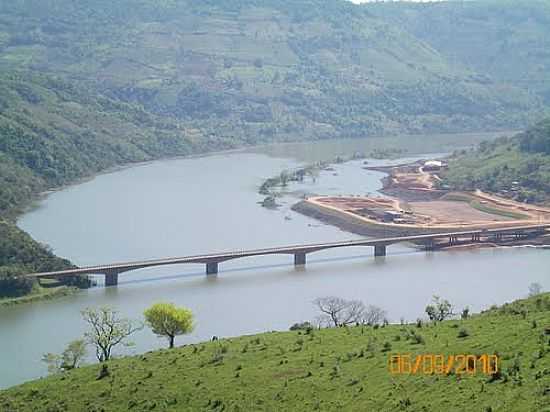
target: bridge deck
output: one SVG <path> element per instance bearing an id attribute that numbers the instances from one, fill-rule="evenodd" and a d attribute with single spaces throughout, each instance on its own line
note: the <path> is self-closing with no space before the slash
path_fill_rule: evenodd
<path id="1" fill-rule="evenodd" d="M 495 229 L 475 230 L 396 237 L 373 239 L 343 241 L 341 242 L 295 245 L 280 247 L 226 252 L 193 256 L 146 260 L 85 267 L 51 272 L 37 273 L 25 275 L 27 277 L 41 278 L 76 275 L 118 273 L 150 267 L 189 263 L 216 263 L 234 259 L 254 256 L 278 254 L 305 254 L 333 248 L 360 246 L 385 246 L 402 242 L 418 242 L 434 240 L 440 238 L 480 235 L 526 233 L 533 231 L 544 231 L 550 227 L 550 223 L 545 225 L 534 225 Z"/>

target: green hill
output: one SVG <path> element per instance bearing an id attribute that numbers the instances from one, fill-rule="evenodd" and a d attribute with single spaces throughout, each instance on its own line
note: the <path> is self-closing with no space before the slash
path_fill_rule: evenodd
<path id="1" fill-rule="evenodd" d="M 116 99 L 138 103 L 151 112 L 190 121 L 206 134 L 239 138 L 255 143 L 259 141 L 372 135 L 397 132 L 464 131 L 522 127 L 541 107 L 540 101 L 523 88 L 504 83 L 487 83 L 484 72 L 467 65 L 456 65 L 437 49 L 389 20 L 375 16 L 368 7 L 360 7 L 343 0 L 224 0 L 175 0 L 165 1 L 129 0 L 111 1 L 28 0 L 4 3 L 0 8 L 0 38 L 3 44 L 0 66 L 8 69 L 33 70 L 77 80 Z"/>
<path id="2" fill-rule="evenodd" d="M 357 327 L 270 333 L 222 340 L 147 353 L 139 356 L 118 359 L 108 362 L 109 377 L 97 380 L 99 366 L 93 365 L 32 382 L 0 392 L 0 406 L 5 412 L 42 411 L 199 411 L 307 411 L 312 410 L 335 411 L 488 411 L 501 412 L 550 411 L 550 295 L 545 294 L 495 308 L 465 320 L 451 320 L 435 324 L 409 324 L 380 327 Z M 499 358 L 499 373 L 483 374 L 477 357 L 477 374 L 464 374 L 455 372 L 426 374 L 390 374 L 389 359 L 394 354 L 411 354 L 413 359 L 420 354 L 471 355 L 496 354 Z"/>
<path id="3" fill-rule="evenodd" d="M 550 195 L 550 118 L 538 123 L 524 132 L 510 138 L 501 138 L 488 142 L 484 142 L 475 150 L 458 152 L 449 162 L 449 169 L 444 175 L 444 182 L 456 190 L 472 190 L 479 189 L 492 192 L 498 192 L 502 195 L 521 201 L 534 202 L 549 202 Z"/>
<path id="4" fill-rule="evenodd" d="M 114 100 L 70 82 L 55 78 L 33 74 L 1 74 L 0 79 L 0 222 L 2 233 L 0 240 L 0 299 L 7 296 L 11 297 L 27 293 L 34 288 L 27 282 L 14 281 L 12 277 L 18 274 L 66 268 L 70 263 L 55 257 L 51 252 L 18 229 L 12 219 L 42 191 L 69 183 L 117 165 L 218 148 L 233 147 L 222 139 L 216 141 L 187 130 L 177 121 L 147 113 L 139 106 Z"/>

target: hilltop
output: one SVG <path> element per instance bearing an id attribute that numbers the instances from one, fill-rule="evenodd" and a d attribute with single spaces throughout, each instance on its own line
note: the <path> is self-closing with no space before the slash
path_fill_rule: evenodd
<path id="1" fill-rule="evenodd" d="M 544 294 L 496 307 L 464 320 L 449 320 L 434 324 L 418 322 L 411 324 L 273 332 L 185 346 L 172 350 L 162 350 L 108 362 L 109 376 L 97 381 L 99 365 L 92 365 L 25 384 L 0 392 L 0 404 L 3 411 L 69 411 L 78 410 L 101 411 L 151 410 L 168 411 L 196 410 L 229 411 L 359 410 L 456 411 L 547 411 L 550 406 L 550 294 Z M 498 355 L 500 372 L 491 374 L 433 374 L 399 375 L 389 373 L 389 358 L 394 354 L 438 354 Z"/>

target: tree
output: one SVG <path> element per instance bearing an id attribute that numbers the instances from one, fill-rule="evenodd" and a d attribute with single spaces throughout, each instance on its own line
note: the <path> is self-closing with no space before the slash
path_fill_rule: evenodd
<path id="1" fill-rule="evenodd" d="M 536 282 L 529 284 L 529 297 L 537 296 L 538 295 L 542 293 L 542 287 L 540 283 Z"/>
<path id="2" fill-rule="evenodd" d="M 428 316 L 431 321 L 442 321 L 449 318 L 453 315 L 453 310 L 452 306 L 448 300 L 441 300 L 440 297 L 434 295 L 432 300 L 432 304 L 428 305 L 425 310 Z"/>
<path id="3" fill-rule="evenodd" d="M 87 352 L 85 340 L 79 339 L 70 342 L 66 349 L 62 352 L 62 362 L 61 366 L 63 370 L 69 370 L 77 368 L 84 358 Z"/>
<path id="4" fill-rule="evenodd" d="M 43 363 L 47 363 L 48 373 L 52 374 L 57 373 L 61 371 L 61 356 L 57 354 L 51 353 L 45 353 L 41 359 Z"/>
<path id="5" fill-rule="evenodd" d="M 364 312 L 362 322 L 367 325 L 372 326 L 380 324 L 385 320 L 386 316 L 386 312 L 381 308 L 374 305 L 369 305 Z"/>
<path id="6" fill-rule="evenodd" d="M 89 331 L 84 335 L 87 342 L 95 347 L 96 351 L 96 356 L 99 362 L 104 362 L 109 360 L 112 355 L 113 348 L 121 344 L 127 346 L 132 345 L 127 340 L 128 337 L 143 327 L 141 324 L 137 324 L 128 319 L 119 317 L 119 313 L 108 306 L 104 306 L 97 309 L 88 308 L 81 312 L 84 319 L 91 327 Z"/>
<path id="7" fill-rule="evenodd" d="M 144 312 L 144 314 L 147 324 L 150 326 L 154 333 L 161 337 L 167 337 L 169 342 L 169 347 L 174 348 L 174 340 L 176 336 L 189 333 L 193 330 L 193 314 L 189 309 L 176 307 L 173 303 L 156 303 Z"/>
<path id="8" fill-rule="evenodd" d="M 55 373 L 63 371 L 75 369 L 79 366 L 86 355 L 86 343 L 83 339 L 79 339 L 70 342 L 65 350 L 60 355 L 52 353 L 47 353 L 43 355 L 42 360 L 44 362 L 48 365 L 48 373 Z"/>
<path id="9" fill-rule="evenodd" d="M 314 303 L 322 313 L 318 318 L 319 324 L 331 324 L 335 327 L 343 326 L 355 323 L 362 323 L 366 309 L 364 303 L 358 300 L 351 300 L 349 301 L 342 298 L 331 296 L 314 299 Z"/>

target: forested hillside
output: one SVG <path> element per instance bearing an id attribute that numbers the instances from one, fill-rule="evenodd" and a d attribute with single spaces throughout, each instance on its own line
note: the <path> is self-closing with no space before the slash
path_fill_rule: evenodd
<path id="1" fill-rule="evenodd" d="M 40 191 L 69 183 L 119 164 L 275 141 L 313 140 L 336 137 L 366 137 L 385 134 L 519 129 L 539 118 L 545 110 L 546 88 L 533 86 L 547 67 L 548 10 L 537 2 L 522 3 L 521 12 L 509 2 L 478 1 L 464 7 L 468 14 L 454 12 L 455 3 L 442 8 L 393 4 L 387 9 L 375 4 L 359 6 L 343 0 L 17 0 L 0 2 L 0 216 L 11 239 L 21 239 L 32 251 L 42 247 L 19 233 L 12 220 Z M 419 29 L 412 21 L 441 31 L 449 13 L 472 29 L 478 19 L 481 38 L 488 33 L 508 40 L 502 54 L 508 59 L 489 64 L 482 55 L 483 45 L 460 48 L 459 58 L 450 52 L 451 36 L 448 42 Z M 5 241 L 0 243 L 0 263 L 8 259 L 22 271 L 40 269 L 29 261 L 18 261 Z M 505 67 L 535 82 L 509 81 Z M 458 24 L 448 26 L 459 37 L 462 25 Z M 512 31 L 502 31 L 512 21 Z"/>
<path id="2" fill-rule="evenodd" d="M 481 144 L 478 149 L 471 151 L 464 151 L 456 155 L 449 163 L 449 169 L 446 173 L 445 180 L 453 189 L 468 190 L 480 189 L 493 192 L 498 192 L 503 195 L 520 201 L 535 202 L 550 202 L 550 118 L 540 122 L 526 131 L 512 138 L 503 138 Z"/>
<path id="3" fill-rule="evenodd" d="M 173 0 L 169 1 L 133 0 L 106 1 L 26 0 L 4 3 L 0 8 L 1 67 L 25 70 L 31 69 L 84 82 L 96 91 L 122 101 L 138 103 L 150 112 L 177 118 L 192 124 L 206 135 L 210 134 L 254 142 L 278 139 L 312 139 L 343 136 L 360 137 L 398 132 L 457 131 L 522 127 L 541 108 L 539 100 L 519 87 L 487 81 L 484 71 L 456 64 L 435 48 L 387 20 L 374 16 L 368 7 L 359 7 L 343 0 L 294 0 Z"/>
<path id="4" fill-rule="evenodd" d="M 550 3 L 546 0 L 478 0 L 474 1 L 455 1 L 424 3 L 379 3 L 366 5 L 369 12 L 397 25 L 428 44 L 444 56 L 450 64 L 464 66 L 476 71 L 488 83 L 505 83 L 526 89 L 540 96 L 546 104 L 550 104 Z"/>

